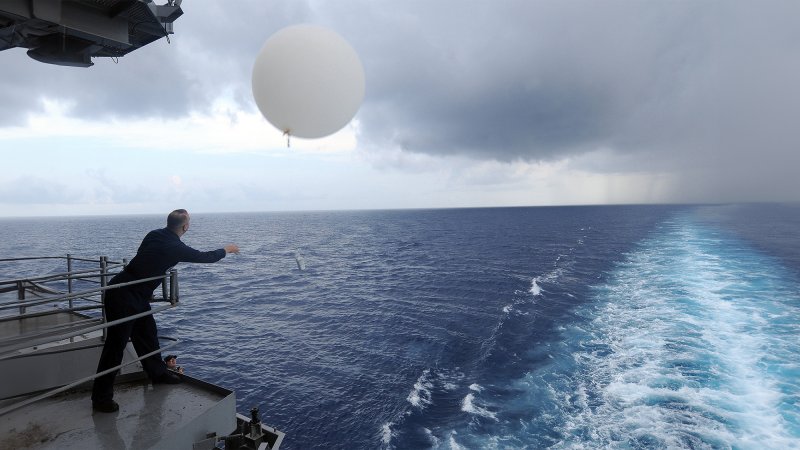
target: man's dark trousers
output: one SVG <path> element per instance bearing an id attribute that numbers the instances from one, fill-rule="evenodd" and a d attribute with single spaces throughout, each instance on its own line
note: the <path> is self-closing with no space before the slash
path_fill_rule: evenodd
<path id="1" fill-rule="evenodd" d="M 157 329 L 155 320 L 151 314 L 134 320 L 117 325 L 108 328 L 106 340 L 98 365 L 97 372 L 109 369 L 120 364 L 123 358 L 125 348 L 129 339 L 133 344 L 137 354 L 141 356 L 156 350 L 160 347 L 157 337 Z M 104 302 L 107 321 L 109 322 L 150 310 L 150 299 L 152 294 L 142 290 L 135 285 L 106 291 L 106 296 Z M 116 371 L 97 378 L 94 382 L 92 397 L 93 402 L 112 401 L 114 380 L 116 375 Z M 167 370 L 161 360 L 161 355 L 158 353 L 141 361 L 144 369 L 151 380 L 156 379 Z M 122 283 L 135 280 L 124 271 L 111 280 L 110 285 Z"/>

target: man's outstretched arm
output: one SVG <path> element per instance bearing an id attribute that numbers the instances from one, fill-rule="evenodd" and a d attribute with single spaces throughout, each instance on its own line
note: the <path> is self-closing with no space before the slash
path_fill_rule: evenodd
<path id="1" fill-rule="evenodd" d="M 233 244 L 229 244 L 222 248 L 216 250 L 204 252 L 192 248 L 185 244 L 181 243 L 179 249 L 178 257 L 180 262 L 207 263 L 217 262 L 225 257 L 227 253 L 239 253 L 239 249 L 237 245 Z"/>

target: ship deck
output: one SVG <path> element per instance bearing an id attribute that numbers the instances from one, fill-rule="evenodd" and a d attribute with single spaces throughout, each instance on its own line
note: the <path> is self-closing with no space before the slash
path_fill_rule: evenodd
<path id="1" fill-rule="evenodd" d="M 221 438 L 232 447 L 279 449 L 284 433 L 260 423 L 257 409 L 252 409 L 250 418 L 237 413 L 234 391 L 182 374 L 183 383 L 172 385 L 151 385 L 142 370 L 139 360 L 167 350 L 178 343 L 177 339 L 159 335 L 160 349 L 138 356 L 130 342 L 126 348 L 122 365 L 108 370 L 120 370 L 114 390 L 120 409 L 113 413 L 94 412 L 90 400 L 92 383 L 103 346 L 103 329 L 112 325 L 165 311 L 178 305 L 177 272 L 173 270 L 161 277 L 163 298 L 154 300 L 164 303 L 144 312 L 111 322 L 103 322 L 101 293 L 124 285 L 92 287 L 76 291 L 69 282 L 65 294 L 47 284 L 80 280 L 104 280 L 125 263 L 111 263 L 104 257 L 100 258 L 100 270 L 93 269 L 73 271 L 70 264 L 75 261 L 94 261 L 67 256 L 67 272 L 0 281 L 0 449 L 138 449 L 211 450 Z M 0 262 L 23 263 L 60 257 L 4 258 Z M 153 280 L 145 279 L 130 283 L 134 284 Z"/>
<path id="2" fill-rule="evenodd" d="M 114 413 L 93 412 L 88 388 L 77 389 L 57 396 L 39 401 L 0 417 L 0 448 L 75 449 L 107 448 L 164 449 L 192 448 L 186 444 L 201 441 L 211 432 L 223 437 L 236 429 L 234 393 L 225 389 L 184 375 L 184 382 L 176 385 L 152 385 L 146 380 L 139 379 L 115 385 L 115 398 L 121 409 Z"/>

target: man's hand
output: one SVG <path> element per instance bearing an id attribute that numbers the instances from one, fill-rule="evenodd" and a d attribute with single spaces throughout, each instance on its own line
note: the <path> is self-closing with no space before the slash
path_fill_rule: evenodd
<path id="1" fill-rule="evenodd" d="M 238 254 L 239 252 L 239 248 L 237 245 L 233 244 L 229 244 L 225 246 L 224 249 L 226 252 L 227 253 L 233 253 Z"/>

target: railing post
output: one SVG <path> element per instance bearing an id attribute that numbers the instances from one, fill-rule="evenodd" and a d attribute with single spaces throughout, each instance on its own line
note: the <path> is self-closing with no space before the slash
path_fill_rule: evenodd
<path id="1" fill-rule="evenodd" d="M 68 274 L 67 277 L 68 289 L 68 293 L 73 293 L 72 266 L 72 261 L 71 254 L 67 254 L 67 270 Z M 73 307 L 73 300 L 71 297 L 69 300 L 69 308 L 72 309 Z"/>
<path id="2" fill-rule="evenodd" d="M 25 288 L 24 281 L 22 280 L 18 280 L 17 283 L 17 299 L 21 301 L 26 299 L 25 298 Z M 20 315 L 24 314 L 26 309 L 24 305 L 21 304 L 19 308 L 20 310 Z"/>
<path id="3" fill-rule="evenodd" d="M 71 254 L 68 253 L 66 256 L 67 264 L 67 275 L 68 293 L 72 293 L 73 289 L 72 270 L 72 261 Z M 68 303 L 71 312 L 73 308 L 73 298 L 69 298 Z M 70 336 L 70 342 L 75 342 L 75 338 Z"/>
<path id="4" fill-rule="evenodd" d="M 100 256 L 100 266 L 101 272 L 100 283 L 102 288 L 107 287 L 108 283 L 107 274 L 107 256 Z M 106 290 L 104 289 L 101 293 L 101 309 L 104 323 L 107 322 L 105 307 Z M 103 341 L 105 341 L 107 334 L 107 328 L 103 328 Z"/>
<path id="5" fill-rule="evenodd" d="M 170 271 L 170 303 L 174 306 L 179 300 L 179 290 L 177 272 L 175 268 Z"/>

